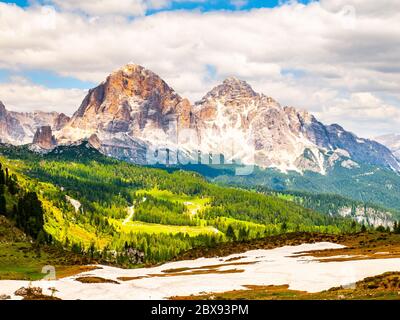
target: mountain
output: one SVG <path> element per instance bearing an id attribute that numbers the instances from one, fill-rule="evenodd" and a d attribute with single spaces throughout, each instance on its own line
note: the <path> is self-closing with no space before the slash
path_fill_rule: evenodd
<path id="1" fill-rule="evenodd" d="M 2 102 L 0 100 L 0 142 L 18 145 L 32 143 L 35 134 L 38 128 L 45 126 L 50 126 L 53 130 L 58 131 L 69 121 L 69 117 L 62 113 L 60 114 L 56 112 L 44 112 L 40 111 L 30 112 L 20 112 L 8 111 Z"/>
<path id="2" fill-rule="evenodd" d="M 375 138 L 375 140 L 389 148 L 398 159 L 400 159 L 400 134 L 388 134 L 390 135 L 385 135 Z"/>
<path id="3" fill-rule="evenodd" d="M 191 122 L 191 106 L 188 100 L 181 97 L 160 78 L 152 72 L 138 65 L 130 64 L 112 73 L 102 84 L 90 91 L 67 125 L 56 135 L 60 144 L 68 144 L 74 141 L 87 138 L 95 133 L 101 143 L 100 150 L 104 153 L 118 158 L 142 164 L 146 164 L 146 149 L 149 144 L 164 144 L 170 140 L 169 136 L 176 134 L 176 130 L 180 130 L 189 127 Z"/>
<path id="4" fill-rule="evenodd" d="M 55 147 L 53 134 L 59 146 L 77 145 L 84 141 L 105 155 L 129 162 L 144 165 L 156 165 L 158 161 L 167 166 L 196 171 L 217 182 L 248 186 L 263 186 L 276 190 L 291 190 L 340 194 L 358 201 L 374 203 L 380 206 L 399 210 L 398 198 L 400 181 L 399 175 L 400 167 L 399 161 L 387 147 L 373 140 L 360 138 L 336 124 L 324 125 L 308 112 L 282 106 L 272 98 L 254 91 L 248 83 L 233 77 L 226 79 L 193 105 L 177 93 L 155 73 L 135 64 L 129 64 L 111 73 L 104 82 L 89 91 L 78 110 L 70 118 L 61 114 L 19 114 L 6 111 L 4 104 L 0 110 L 0 131 L 3 142 L 21 144 L 22 140 L 32 142 L 37 129 L 47 125 L 52 129 L 39 130 L 31 150 L 47 152 Z M 241 167 L 239 162 L 255 166 L 242 177 L 231 170 L 230 163 Z M 199 160 L 206 165 L 198 165 Z"/>
<path id="5" fill-rule="evenodd" d="M 114 72 L 102 83 L 88 93 L 77 111 L 63 128 L 54 134 L 59 144 L 69 144 L 78 140 L 86 139 L 95 134 L 99 142 L 99 150 L 107 155 L 139 164 L 149 164 L 149 155 L 157 160 L 164 159 L 157 150 L 166 151 L 169 162 L 177 162 L 177 155 L 184 155 L 186 161 L 198 162 L 198 154 L 205 155 L 202 160 L 217 162 L 223 157 L 225 162 L 240 161 L 247 164 L 254 164 L 263 168 L 276 168 L 283 172 L 294 171 L 300 172 L 309 171 L 325 174 L 338 163 L 343 167 L 349 169 L 357 167 L 361 164 L 376 165 L 396 171 L 400 171 L 400 164 L 388 148 L 374 141 L 360 138 L 337 125 L 324 125 L 308 112 L 296 110 L 292 107 L 283 107 L 272 98 L 255 92 L 246 82 L 231 77 L 213 89 L 192 106 L 188 100 L 181 97 L 158 76 L 145 68 L 134 64 L 130 64 Z"/>
<path id="6" fill-rule="evenodd" d="M 262 94 L 256 93 L 246 82 L 233 78 L 229 78 L 211 91 L 200 101 L 196 103 L 194 109 L 199 121 L 200 137 L 211 137 L 210 141 L 216 142 L 223 146 L 227 144 L 219 143 L 228 135 L 238 142 L 238 147 L 249 145 L 248 153 L 254 152 L 254 163 L 260 167 L 269 168 L 277 168 L 281 171 L 297 171 L 301 172 L 307 170 L 324 174 L 337 163 L 346 168 L 358 167 L 360 163 L 382 166 L 398 171 L 400 170 L 400 165 L 388 149 L 376 142 L 370 140 L 359 138 L 336 124 L 327 126 L 318 121 L 315 117 L 305 111 L 299 111 L 292 107 L 283 107 L 273 99 Z"/>

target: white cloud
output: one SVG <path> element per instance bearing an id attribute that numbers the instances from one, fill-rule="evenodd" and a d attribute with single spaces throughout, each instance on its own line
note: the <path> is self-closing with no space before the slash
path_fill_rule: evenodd
<path id="1" fill-rule="evenodd" d="M 189 2 L 200 3 L 206 2 L 206 0 L 117 0 L 119 1 L 111 0 L 67 0 L 69 1 L 61 0 L 44 0 L 44 4 L 52 5 L 61 11 L 81 13 L 91 16 L 113 16 L 113 15 L 129 17 L 142 16 L 146 14 L 149 10 L 157 10 L 171 7 L 173 3 Z M 244 0 L 232 0 L 239 5 Z"/>
<path id="2" fill-rule="evenodd" d="M 378 97 L 368 92 L 358 92 L 356 93 L 352 93 L 349 97 L 333 99 L 325 103 L 321 112 L 319 112 L 319 117 L 323 120 L 330 122 L 340 122 L 343 126 L 352 128 L 352 129 L 366 137 L 372 137 L 393 132 L 393 128 L 400 128 L 400 108 L 392 105 L 384 101 Z"/>
<path id="3" fill-rule="evenodd" d="M 18 7 L 0 3 L 0 68 L 20 70 L 31 69 L 50 70 L 64 76 L 72 76 L 82 80 L 101 82 L 113 70 L 131 61 L 143 65 L 157 73 L 163 78 L 178 92 L 194 101 L 199 98 L 225 77 L 234 75 L 249 81 L 255 89 L 275 98 L 282 103 L 311 110 L 324 120 L 344 123 L 348 129 L 364 134 L 375 130 L 370 126 L 364 128 L 354 120 L 348 121 L 346 112 L 339 113 L 334 117 L 329 117 L 329 112 L 335 112 L 336 108 L 352 110 L 351 106 L 356 103 L 361 107 L 365 100 L 356 100 L 358 93 L 368 94 L 379 99 L 379 103 L 396 111 L 400 106 L 400 46 L 398 46 L 400 13 L 398 0 L 385 0 L 386 7 L 374 2 L 355 0 L 324 0 L 307 5 L 291 4 L 272 9 L 255 9 L 250 11 L 234 12 L 223 11 L 204 13 L 198 12 L 172 11 L 131 19 L 120 17 L 124 3 L 129 12 L 134 12 L 133 1 L 122 1 L 120 5 L 107 9 L 111 2 L 104 0 L 84 9 L 92 14 L 113 13 L 111 17 L 97 19 L 73 12 L 66 8 L 57 11 L 43 12 L 43 8 L 33 7 L 24 10 Z M 344 23 L 342 10 L 345 5 L 355 6 L 356 20 L 352 28 Z M 365 113 L 364 117 L 372 122 L 380 121 L 382 129 L 395 131 L 398 127 L 397 123 Z M 172 1 L 154 0 L 145 5 L 161 8 L 169 7 Z M 211 66 L 215 73 L 210 76 L 207 66 Z M 73 4 L 73 0 L 63 2 L 65 6 Z"/>
<path id="4" fill-rule="evenodd" d="M 13 77 L 9 83 L 0 83 L 0 101 L 2 101 L 8 110 L 26 112 L 39 110 L 44 111 L 54 111 L 63 112 L 69 115 L 76 111 L 77 108 L 83 99 L 87 92 L 85 90 L 75 89 L 51 89 L 34 84 L 23 78 L 17 77 Z"/>

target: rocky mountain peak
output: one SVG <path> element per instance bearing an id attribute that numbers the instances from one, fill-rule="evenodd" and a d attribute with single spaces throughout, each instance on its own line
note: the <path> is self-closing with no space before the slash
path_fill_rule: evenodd
<path id="1" fill-rule="evenodd" d="M 90 90 L 77 111 L 66 126 L 55 135 L 61 144 L 88 138 L 95 133 L 104 145 L 111 145 L 125 143 L 129 144 L 133 143 L 131 137 L 148 140 L 153 138 L 162 141 L 166 139 L 169 131 L 187 128 L 191 125 L 191 105 L 189 101 L 181 97 L 163 80 L 153 72 L 139 65 L 133 64 L 128 64 L 110 74 L 105 81 L 95 88 Z"/>
<path id="2" fill-rule="evenodd" d="M 217 86 L 210 91 L 200 102 L 196 103 L 197 105 L 203 103 L 207 100 L 223 100 L 228 102 L 232 102 L 237 101 L 244 99 L 250 99 L 255 98 L 259 96 L 246 81 L 240 80 L 235 77 L 229 77 L 223 81 L 223 83 Z"/>
<path id="3" fill-rule="evenodd" d="M 53 149 L 56 145 L 56 141 L 55 138 L 52 133 L 52 130 L 50 126 L 43 126 L 38 128 L 34 136 L 33 140 L 33 144 L 45 150 L 49 150 Z"/>

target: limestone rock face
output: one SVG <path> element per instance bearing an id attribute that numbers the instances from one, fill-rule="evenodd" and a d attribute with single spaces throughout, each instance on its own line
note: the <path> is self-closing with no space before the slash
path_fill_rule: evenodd
<path id="1" fill-rule="evenodd" d="M 95 133 L 101 143 L 103 152 L 140 163 L 145 160 L 145 150 L 141 147 L 149 143 L 164 143 L 179 130 L 191 127 L 191 106 L 189 101 L 181 97 L 158 76 L 152 72 L 140 66 L 133 64 L 128 65 L 114 72 L 101 84 L 90 91 L 83 101 L 80 107 L 65 127 L 57 133 L 57 138 L 60 143 L 68 143 L 79 139 L 88 138 Z"/>
<path id="2" fill-rule="evenodd" d="M 179 117 L 179 123 L 180 127 L 188 127 L 190 123 L 190 115 L 191 107 L 189 101 L 182 98 L 159 77 L 156 74 L 137 65 L 130 64 L 118 70 L 110 75 L 104 83 L 89 91 L 83 102 L 78 110 L 73 116 L 69 125 L 73 128 L 89 130 L 99 130 L 111 133 L 116 133 L 125 132 L 140 135 L 144 131 L 149 131 L 153 129 L 168 130 L 169 122 L 175 120 Z"/>
<path id="3" fill-rule="evenodd" d="M 34 136 L 33 141 L 33 145 L 40 147 L 42 149 L 46 150 L 50 150 L 54 148 L 57 144 L 55 138 L 52 133 L 52 130 L 50 126 L 43 126 L 39 128 L 38 128 Z"/>
<path id="4" fill-rule="evenodd" d="M 25 138 L 25 133 L 23 128 L 20 122 L 9 113 L 6 109 L 3 103 L 0 100 L 0 142 L 5 143 L 18 144 L 22 144 Z"/>
<path id="5" fill-rule="evenodd" d="M 70 117 L 67 116 L 63 113 L 59 113 L 54 119 L 52 127 L 52 130 L 57 131 L 61 130 L 70 120 Z"/>
<path id="6" fill-rule="evenodd" d="M 386 147 L 374 141 L 359 138 L 338 125 L 324 125 L 308 112 L 298 110 L 292 107 L 283 107 L 271 97 L 256 93 L 246 82 L 233 78 L 229 78 L 220 85 L 211 90 L 203 99 L 195 104 L 194 111 L 200 136 L 203 141 L 209 137 L 208 144 L 218 145 L 223 154 L 228 145 L 223 143 L 224 137 L 229 136 L 246 150 L 243 155 L 244 160 L 252 154 L 248 160 L 253 159 L 254 163 L 262 167 L 274 167 L 282 171 L 301 171 L 308 170 L 321 173 L 325 173 L 338 163 L 343 167 L 358 167 L 358 162 L 390 168 L 399 172 L 400 166 L 398 161 Z"/>
<path id="7" fill-rule="evenodd" d="M 19 145 L 31 143 L 34 136 L 38 128 L 49 125 L 54 130 L 59 130 L 70 120 L 66 115 L 55 112 L 43 112 L 39 111 L 31 112 L 21 112 L 7 111 L 3 103 L 0 101 L 0 142 L 13 144 L 15 145 Z"/>

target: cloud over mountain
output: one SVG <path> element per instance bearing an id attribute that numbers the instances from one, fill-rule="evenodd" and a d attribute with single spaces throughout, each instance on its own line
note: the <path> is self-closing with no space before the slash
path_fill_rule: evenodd
<path id="1" fill-rule="evenodd" d="M 147 66 L 165 79 L 184 96 L 194 101 L 211 86 L 232 75 L 251 81 L 256 89 L 275 97 L 284 104 L 302 107 L 316 113 L 326 122 L 345 120 L 356 97 L 368 96 L 383 102 L 376 111 L 389 109 L 396 113 L 400 105 L 400 47 L 396 44 L 400 38 L 398 1 L 386 0 L 383 6 L 356 0 L 349 1 L 327 0 L 306 5 L 293 3 L 270 9 L 266 8 L 241 11 L 170 11 L 144 16 L 139 5 L 142 1 L 125 1 L 107 10 L 109 2 L 104 0 L 83 8 L 88 15 L 81 14 L 60 3 L 52 10 L 37 6 L 24 8 L 0 3 L 0 29 L 2 36 L 0 42 L 0 68 L 12 70 L 41 69 L 87 81 L 100 82 L 112 70 L 130 61 Z M 361 128 L 354 123 L 349 123 L 349 128 L 368 136 L 394 131 L 399 124 L 376 123 L 376 113 L 372 114 L 366 105 L 364 122 L 368 129 Z M 170 1 L 153 1 L 145 3 L 154 7 L 169 7 Z M 121 16 L 120 12 L 134 12 L 138 4 L 136 18 L 129 19 Z M 354 16 L 347 16 L 343 9 L 347 6 L 354 8 Z M 15 108 L 22 108 L 24 102 L 13 96 Z M 329 110 L 336 110 L 331 115 Z M 110 13 L 104 16 L 102 12 Z"/>

